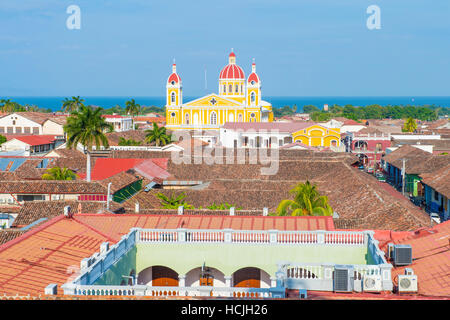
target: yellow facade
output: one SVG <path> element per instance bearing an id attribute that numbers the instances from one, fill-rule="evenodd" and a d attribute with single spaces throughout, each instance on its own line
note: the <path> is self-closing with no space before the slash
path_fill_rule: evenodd
<path id="1" fill-rule="evenodd" d="M 293 140 L 295 142 L 300 142 L 306 145 L 316 147 L 323 147 L 340 146 L 340 128 L 329 128 L 318 125 L 312 125 L 312 126 L 299 131 L 292 134 Z"/>
<path id="2" fill-rule="evenodd" d="M 229 58 L 229 63 L 222 71 L 219 80 L 219 94 L 211 94 L 183 104 L 182 95 L 182 89 L 181 80 L 176 72 L 176 66 L 174 64 L 172 73 L 167 83 L 166 126 L 172 130 L 208 129 L 217 130 L 227 122 L 273 122 L 273 114 L 271 104 L 261 99 L 261 88 L 260 81 L 247 81 L 241 68 L 235 64 L 235 55 L 232 53 Z M 259 79 L 256 75 L 255 70 L 255 66 L 253 63 L 252 77 Z M 225 68 L 231 68 L 232 72 L 227 73 Z"/>

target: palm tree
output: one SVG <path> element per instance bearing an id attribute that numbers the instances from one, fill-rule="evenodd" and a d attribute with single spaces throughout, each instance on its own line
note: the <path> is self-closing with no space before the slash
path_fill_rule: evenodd
<path id="1" fill-rule="evenodd" d="M 94 143 L 97 149 L 102 145 L 108 149 L 109 145 L 108 140 L 105 134 L 105 131 L 112 130 L 112 125 L 106 122 L 102 115 L 102 108 L 93 108 L 90 106 L 81 105 L 79 109 L 75 111 L 67 118 L 67 122 L 64 126 L 64 130 L 67 135 L 66 147 L 70 149 L 77 146 L 79 142 L 84 146 L 85 152 L 87 155 L 87 175 L 86 180 L 91 181 L 90 155 L 89 151 L 92 150 Z"/>
<path id="2" fill-rule="evenodd" d="M 320 196 L 318 191 L 316 185 L 312 185 L 307 179 L 306 183 L 298 183 L 289 193 L 294 194 L 294 200 L 287 199 L 281 201 L 277 209 L 277 215 L 281 216 L 285 216 L 289 214 L 292 216 L 333 216 L 333 211 L 328 202 L 328 198 L 325 196 Z"/>
<path id="3" fill-rule="evenodd" d="M 176 196 L 172 193 L 169 197 L 161 193 L 157 193 L 159 194 L 156 194 L 156 197 L 160 199 L 161 206 L 166 209 L 176 209 L 180 206 L 182 206 L 187 209 L 194 209 L 194 207 L 184 201 L 185 197 L 186 197 L 185 193 L 181 193 L 180 195 Z"/>
<path id="4" fill-rule="evenodd" d="M 62 110 L 63 110 L 70 113 L 79 109 L 83 104 L 85 100 L 80 98 L 79 96 L 75 97 L 70 98 L 72 99 L 64 98 L 66 99 L 62 101 L 63 103 Z"/>
<path id="5" fill-rule="evenodd" d="M 2 103 L 2 104 L 1 108 L 2 112 L 9 113 L 14 111 L 15 107 L 15 103 L 9 99 L 2 99 L 1 101 L 0 99 L 0 103 Z"/>
<path id="6" fill-rule="evenodd" d="M 69 169 L 65 167 L 61 169 L 60 167 L 54 167 L 46 170 L 48 172 L 42 175 L 42 179 L 47 180 L 75 180 L 77 176 L 75 173 L 74 173 Z"/>
<path id="7" fill-rule="evenodd" d="M 137 105 L 134 99 L 130 99 L 132 100 L 126 102 L 126 108 L 125 110 L 128 115 L 134 115 L 134 116 L 140 113 L 141 107 L 138 103 Z"/>
<path id="8" fill-rule="evenodd" d="M 172 137 L 167 135 L 166 132 L 166 128 L 164 127 L 158 127 L 158 126 L 154 121 L 153 125 L 153 129 L 149 129 L 145 131 L 147 133 L 145 138 L 145 142 L 150 143 L 155 142 L 156 146 L 162 146 L 166 145 L 171 142 L 172 142 Z"/>
<path id="9" fill-rule="evenodd" d="M 404 124 L 403 131 L 408 132 L 414 132 L 417 128 L 417 124 L 415 120 L 411 117 L 409 117 L 405 122 Z"/>

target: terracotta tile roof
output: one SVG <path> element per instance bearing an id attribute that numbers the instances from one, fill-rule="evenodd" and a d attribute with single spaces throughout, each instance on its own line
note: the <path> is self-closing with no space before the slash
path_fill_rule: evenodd
<path id="1" fill-rule="evenodd" d="M 366 127 L 362 129 L 356 132 L 355 131 L 355 136 L 358 136 L 360 134 L 375 134 L 379 135 L 383 134 L 383 132 L 376 128 L 372 127 Z"/>
<path id="2" fill-rule="evenodd" d="M 95 213 L 104 212 L 106 205 L 104 202 L 72 201 L 32 201 L 28 202 L 24 202 L 23 206 L 21 207 L 17 217 L 13 223 L 13 227 L 20 228 L 28 225 L 42 218 L 52 219 L 63 214 L 65 206 L 70 206 L 72 211 L 73 212 L 77 213 L 80 208 L 82 213 Z"/>
<path id="3" fill-rule="evenodd" d="M 421 155 L 426 156 L 431 154 L 427 152 L 409 145 L 405 145 L 400 147 L 394 151 L 388 154 L 383 157 L 384 161 L 391 163 L 408 155 L 409 154 L 413 154 L 414 156 Z"/>
<path id="4" fill-rule="evenodd" d="M 437 170 L 449 164 L 450 164 L 450 155 L 434 155 L 430 153 L 417 148 L 413 147 L 409 145 L 405 145 L 394 151 L 388 155 L 384 157 L 384 161 L 388 162 L 389 164 L 401 169 L 403 165 L 403 159 L 405 159 L 405 172 L 408 174 L 420 174 L 432 172 Z"/>
<path id="5" fill-rule="evenodd" d="M 450 164 L 440 169 L 427 174 L 419 175 L 423 178 L 422 181 L 423 183 L 429 186 L 446 197 L 450 199 Z"/>
<path id="6" fill-rule="evenodd" d="M 106 194 L 106 188 L 95 182 L 77 181 L 79 180 L 71 181 L 41 180 L 37 181 L 33 180 L 27 181 L 0 181 L 0 193 L 8 193 L 46 194 Z"/>
<path id="7" fill-rule="evenodd" d="M 419 295 L 432 296 L 450 296 L 450 221 L 445 222 L 435 226 L 431 229 L 419 230 L 411 237 L 398 241 L 393 241 L 394 243 L 403 244 L 408 244 L 412 246 L 413 260 L 412 265 L 401 267 L 392 268 L 392 277 L 395 284 L 397 275 L 404 274 L 404 268 L 412 268 L 418 277 L 418 291 Z"/>
<path id="8" fill-rule="evenodd" d="M 18 237 L 25 233 L 27 231 L 23 231 L 7 229 L 5 230 L 0 230 L 0 245 L 1 245 Z"/>
<path id="9" fill-rule="evenodd" d="M 14 295 L 18 294 L 39 296 L 39 294 L 43 295 L 44 289 L 49 283 L 56 283 L 60 286 L 66 282 L 79 267 L 80 261 L 98 251 L 101 243 L 112 239 L 95 231 L 90 227 L 78 222 L 74 219 L 68 219 L 63 216 L 59 216 L 0 246 L 0 294 Z M 58 291 L 63 290 L 59 287 Z"/>
<path id="10" fill-rule="evenodd" d="M 136 227 L 154 229 L 174 229 L 179 228 L 202 229 L 213 229 L 232 228 L 238 230 L 268 230 L 272 229 L 287 230 L 334 230 L 333 221 L 331 217 L 275 217 L 269 216 L 265 217 L 249 216 L 220 216 L 166 215 L 148 215 L 130 214 L 122 215 L 100 214 L 83 214 L 75 216 L 75 220 L 82 222 L 101 232 L 110 236 L 118 242 L 122 235 L 128 234 L 131 228 Z"/>
<path id="11" fill-rule="evenodd" d="M 142 180 L 142 178 L 138 177 L 135 172 L 134 170 L 130 169 L 131 170 L 123 171 L 108 178 L 101 180 L 97 182 L 105 188 L 107 188 L 109 183 L 111 183 L 111 193 L 115 193 L 116 192 L 137 181 Z"/>
<path id="12" fill-rule="evenodd" d="M 49 113 L 31 112 L 15 112 L 15 114 L 17 114 L 26 118 L 42 125 L 46 120 L 53 117 L 53 114 Z"/>

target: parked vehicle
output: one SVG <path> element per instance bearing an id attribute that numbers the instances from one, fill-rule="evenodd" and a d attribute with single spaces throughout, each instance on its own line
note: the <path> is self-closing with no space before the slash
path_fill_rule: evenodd
<path id="1" fill-rule="evenodd" d="M 441 222 L 440 217 L 437 213 L 431 213 L 430 216 L 431 219 L 438 224 L 442 223 Z"/>
<path id="2" fill-rule="evenodd" d="M 374 173 L 374 169 L 372 168 L 368 168 L 370 167 L 366 168 L 366 172 L 372 174 Z"/>
<path id="3" fill-rule="evenodd" d="M 385 182 L 386 182 L 386 177 L 383 173 L 379 172 L 378 171 L 375 175 L 375 177 L 376 177 L 378 181 Z"/>

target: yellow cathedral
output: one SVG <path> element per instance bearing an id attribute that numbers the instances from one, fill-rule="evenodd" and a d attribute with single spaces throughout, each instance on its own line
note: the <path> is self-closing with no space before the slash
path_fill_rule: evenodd
<path id="1" fill-rule="evenodd" d="M 221 126 L 228 122 L 273 122 L 272 104 L 261 99 L 261 81 L 256 72 L 256 65 L 253 61 L 251 74 L 246 78 L 243 69 L 236 64 L 236 56 L 234 52 L 229 53 L 229 63 L 221 70 L 219 78 L 219 87 L 218 94 L 213 93 L 186 103 L 183 103 L 182 81 L 176 69 L 175 62 L 172 67 L 172 72 L 167 81 L 166 88 L 167 92 L 166 109 L 166 128 L 173 130 L 190 130 L 194 129 L 209 130 L 219 130 Z"/>

